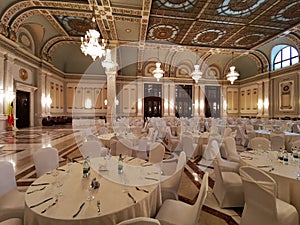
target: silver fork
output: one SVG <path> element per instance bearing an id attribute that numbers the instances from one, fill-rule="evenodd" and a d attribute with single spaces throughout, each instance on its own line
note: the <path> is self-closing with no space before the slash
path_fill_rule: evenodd
<path id="1" fill-rule="evenodd" d="M 101 205 L 100 200 L 97 200 L 97 211 L 99 216 L 101 212 L 100 205 Z"/>

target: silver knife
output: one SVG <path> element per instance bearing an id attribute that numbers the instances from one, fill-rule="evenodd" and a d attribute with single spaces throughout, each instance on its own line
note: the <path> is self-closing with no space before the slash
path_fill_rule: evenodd
<path id="1" fill-rule="evenodd" d="M 36 207 L 51 200 L 52 199 L 54 198 L 52 197 L 49 198 L 44 200 L 43 201 L 29 207 L 32 208 Z"/>
<path id="2" fill-rule="evenodd" d="M 83 202 L 80 206 L 78 210 L 73 216 L 74 219 L 77 215 L 78 215 L 85 204 L 85 202 Z"/>
<path id="3" fill-rule="evenodd" d="M 53 206 L 56 205 L 57 201 L 58 203 L 58 198 L 56 198 L 56 200 L 46 208 L 41 212 L 43 214 L 44 213 Z"/>
<path id="4" fill-rule="evenodd" d="M 132 199 L 135 204 L 136 202 L 136 201 L 132 195 L 128 192 L 128 196 Z"/>
<path id="5" fill-rule="evenodd" d="M 157 181 L 160 181 L 158 179 L 150 177 L 145 177 L 145 179 Z"/>

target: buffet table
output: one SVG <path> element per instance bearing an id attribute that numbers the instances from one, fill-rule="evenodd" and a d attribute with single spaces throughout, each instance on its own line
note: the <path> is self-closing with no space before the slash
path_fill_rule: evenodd
<path id="1" fill-rule="evenodd" d="M 67 173 L 67 166 L 63 167 L 64 171 L 58 170 L 40 177 L 29 187 L 26 193 L 25 200 L 24 224 L 27 225 L 77 225 L 86 224 L 93 225 L 106 224 L 104 225 L 116 224 L 124 220 L 140 216 L 145 216 L 147 217 L 154 216 L 161 203 L 161 199 L 159 183 L 155 177 L 156 173 L 150 174 L 154 171 L 155 167 L 148 166 L 142 167 L 150 169 L 148 172 L 145 168 L 144 174 L 154 179 L 144 179 L 138 183 L 131 179 L 130 168 L 124 165 L 124 176 L 128 175 L 125 181 L 120 174 L 120 180 L 113 180 L 119 176 L 110 171 L 97 171 L 91 168 L 91 175 L 87 178 L 83 178 L 82 173 L 82 163 L 74 163 L 69 167 L 71 172 Z M 100 182 L 100 187 L 91 193 L 89 188 L 93 178 Z M 91 163 L 92 168 L 99 168 L 100 159 L 93 159 Z M 101 210 L 98 214 L 97 200 L 101 202 Z M 92 193 L 95 200 L 87 200 Z M 117 170 L 112 165 L 108 169 Z M 63 183 L 59 188 L 58 182 Z M 116 177 L 110 179 L 110 175 Z M 134 183 L 136 186 L 129 185 Z M 78 215 L 73 216 L 79 211 Z M 112 156 L 111 160 L 115 160 Z M 137 186 L 139 184 L 144 186 Z M 37 206 L 33 205 L 40 204 Z"/>

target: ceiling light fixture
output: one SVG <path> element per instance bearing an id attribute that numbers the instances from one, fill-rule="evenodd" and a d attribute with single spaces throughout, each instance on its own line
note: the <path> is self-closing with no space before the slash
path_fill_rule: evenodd
<path id="1" fill-rule="evenodd" d="M 236 79 L 237 80 L 239 76 L 240 76 L 238 72 L 235 71 L 235 66 L 231 66 L 230 68 L 230 72 L 226 75 L 228 81 L 229 80 L 231 83 L 232 85 Z M 233 54 L 234 54 L 232 51 L 232 63 L 233 61 Z"/>
<path id="2" fill-rule="evenodd" d="M 153 72 L 153 76 L 157 79 L 158 82 L 159 80 L 159 79 L 163 77 L 164 71 L 160 68 L 161 64 L 161 62 L 156 62 L 156 67 Z M 160 61 L 159 58 L 159 46 L 158 49 L 158 61 Z"/>
<path id="3" fill-rule="evenodd" d="M 197 62 L 197 52 L 198 50 L 196 49 L 195 57 L 195 61 L 194 70 L 191 74 L 191 76 L 195 81 L 195 83 L 199 83 L 197 82 L 202 78 L 202 74 L 203 74 L 200 70 L 200 65 L 196 64 Z"/>
<path id="4" fill-rule="evenodd" d="M 94 62 L 98 56 L 100 58 L 103 56 L 105 56 L 105 51 L 106 43 L 104 39 L 102 39 L 101 44 L 102 45 L 99 44 L 98 39 L 100 38 L 100 34 L 96 29 L 96 21 L 95 6 L 93 2 L 93 10 L 92 25 L 92 29 L 89 29 L 86 33 L 85 38 L 81 37 L 81 51 L 86 55 L 90 55 L 92 58 Z"/>

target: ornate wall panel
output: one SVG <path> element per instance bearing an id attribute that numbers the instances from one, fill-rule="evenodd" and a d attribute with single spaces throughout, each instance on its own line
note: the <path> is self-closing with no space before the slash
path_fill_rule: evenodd
<path id="1" fill-rule="evenodd" d="M 228 88 L 227 91 L 227 113 L 238 113 L 238 88 Z"/>
<path id="2" fill-rule="evenodd" d="M 293 111 L 294 109 L 294 90 L 293 92 L 294 86 L 294 81 L 285 81 L 279 83 L 280 96 L 279 101 L 279 111 Z"/>
<path id="3" fill-rule="evenodd" d="M 255 83 L 255 85 L 248 86 L 246 87 L 242 87 L 240 90 L 240 113 L 244 113 L 257 114 L 258 110 L 257 103 L 258 105 L 258 87 Z"/>

